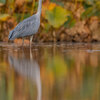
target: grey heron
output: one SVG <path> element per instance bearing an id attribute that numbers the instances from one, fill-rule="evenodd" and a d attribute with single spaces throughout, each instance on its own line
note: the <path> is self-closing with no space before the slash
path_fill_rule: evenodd
<path id="1" fill-rule="evenodd" d="M 11 31 L 10 32 L 9 36 L 9 40 L 14 40 L 16 38 L 22 38 L 23 40 L 23 44 L 24 42 L 24 37 L 29 36 L 30 36 L 30 45 L 32 42 L 33 36 L 36 32 L 37 33 L 38 30 L 40 25 L 40 19 L 42 4 L 42 0 L 39 0 L 38 8 L 37 13 L 26 19 L 21 22 Z"/>

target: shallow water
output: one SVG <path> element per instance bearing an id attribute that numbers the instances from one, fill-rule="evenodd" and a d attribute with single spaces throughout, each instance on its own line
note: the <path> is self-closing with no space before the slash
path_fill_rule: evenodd
<path id="1" fill-rule="evenodd" d="M 28 46 L 22 47 L 18 45 L 14 44 L 0 43 L 0 100 L 100 100 L 100 44 L 34 44 L 31 49 Z"/>

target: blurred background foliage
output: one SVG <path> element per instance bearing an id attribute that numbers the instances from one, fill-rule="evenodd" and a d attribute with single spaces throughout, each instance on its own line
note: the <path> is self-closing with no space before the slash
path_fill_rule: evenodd
<path id="1" fill-rule="evenodd" d="M 44 42 L 47 41 L 66 41 L 83 42 L 100 41 L 98 32 L 93 32 L 94 30 L 98 30 L 99 25 L 100 11 L 100 1 L 98 0 L 43 0 L 42 9 L 41 23 L 41 27 L 39 33 L 41 33 L 35 36 L 37 37 L 33 40 L 36 41 Z M 18 23 L 24 19 L 30 16 L 34 13 L 36 13 L 38 5 L 38 0 L 0 0 L 0 40 L 3 41 L 8 41 L 8 38 L 3 38 L 8 36 L 10 30 L 14 28 L 16 25 Z M 94 28 L 91 28 L 92 26 L 90 25 L 94 24 L 95 22 L 95 26 L 92 27 Z M 93 30 L 91 29 L 95 29 Z M 4 35 L 3 33 L 4 31 Z"/>

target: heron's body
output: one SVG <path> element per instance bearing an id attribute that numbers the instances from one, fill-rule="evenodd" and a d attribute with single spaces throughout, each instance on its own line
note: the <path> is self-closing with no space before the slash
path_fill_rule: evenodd
<path id="1" fill-rule="evenodd" d="M 26 19 L 21 22 L 11 31 L 10 32 L 9 36 L 9 40 L 14 40 L 16 38 L 21 38 L 19 37 L 23 38 L 27 36 L 32 36 L 36 33 L 37 33 L 38 30 L 40 25 L 40 20 L 41 10 L 42 0 L 39 0 L 39 4 L 37 13 Z"/>
<path id="2" fill-rule="evenodd" d="M 24 20 L 17 25 L 14 30 L 10 31 L 9 38 L 10 40 L 14 40 L 16 38 L 23 37 L 30 36 L 36 33 L 37 32 L 40 25 L 40 17 L 38 15 L 38 13 Z"/>

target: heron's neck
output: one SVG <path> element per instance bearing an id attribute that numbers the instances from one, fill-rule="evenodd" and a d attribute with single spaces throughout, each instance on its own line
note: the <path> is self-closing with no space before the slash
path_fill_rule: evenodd
<path id="1" fill-rule="evenodd" d="M 41 12 L 42 4 L 42 0 L 39 0 L 38 9 L 38 11 L 37 14 L 38 12 L 41 16 Z"/>

